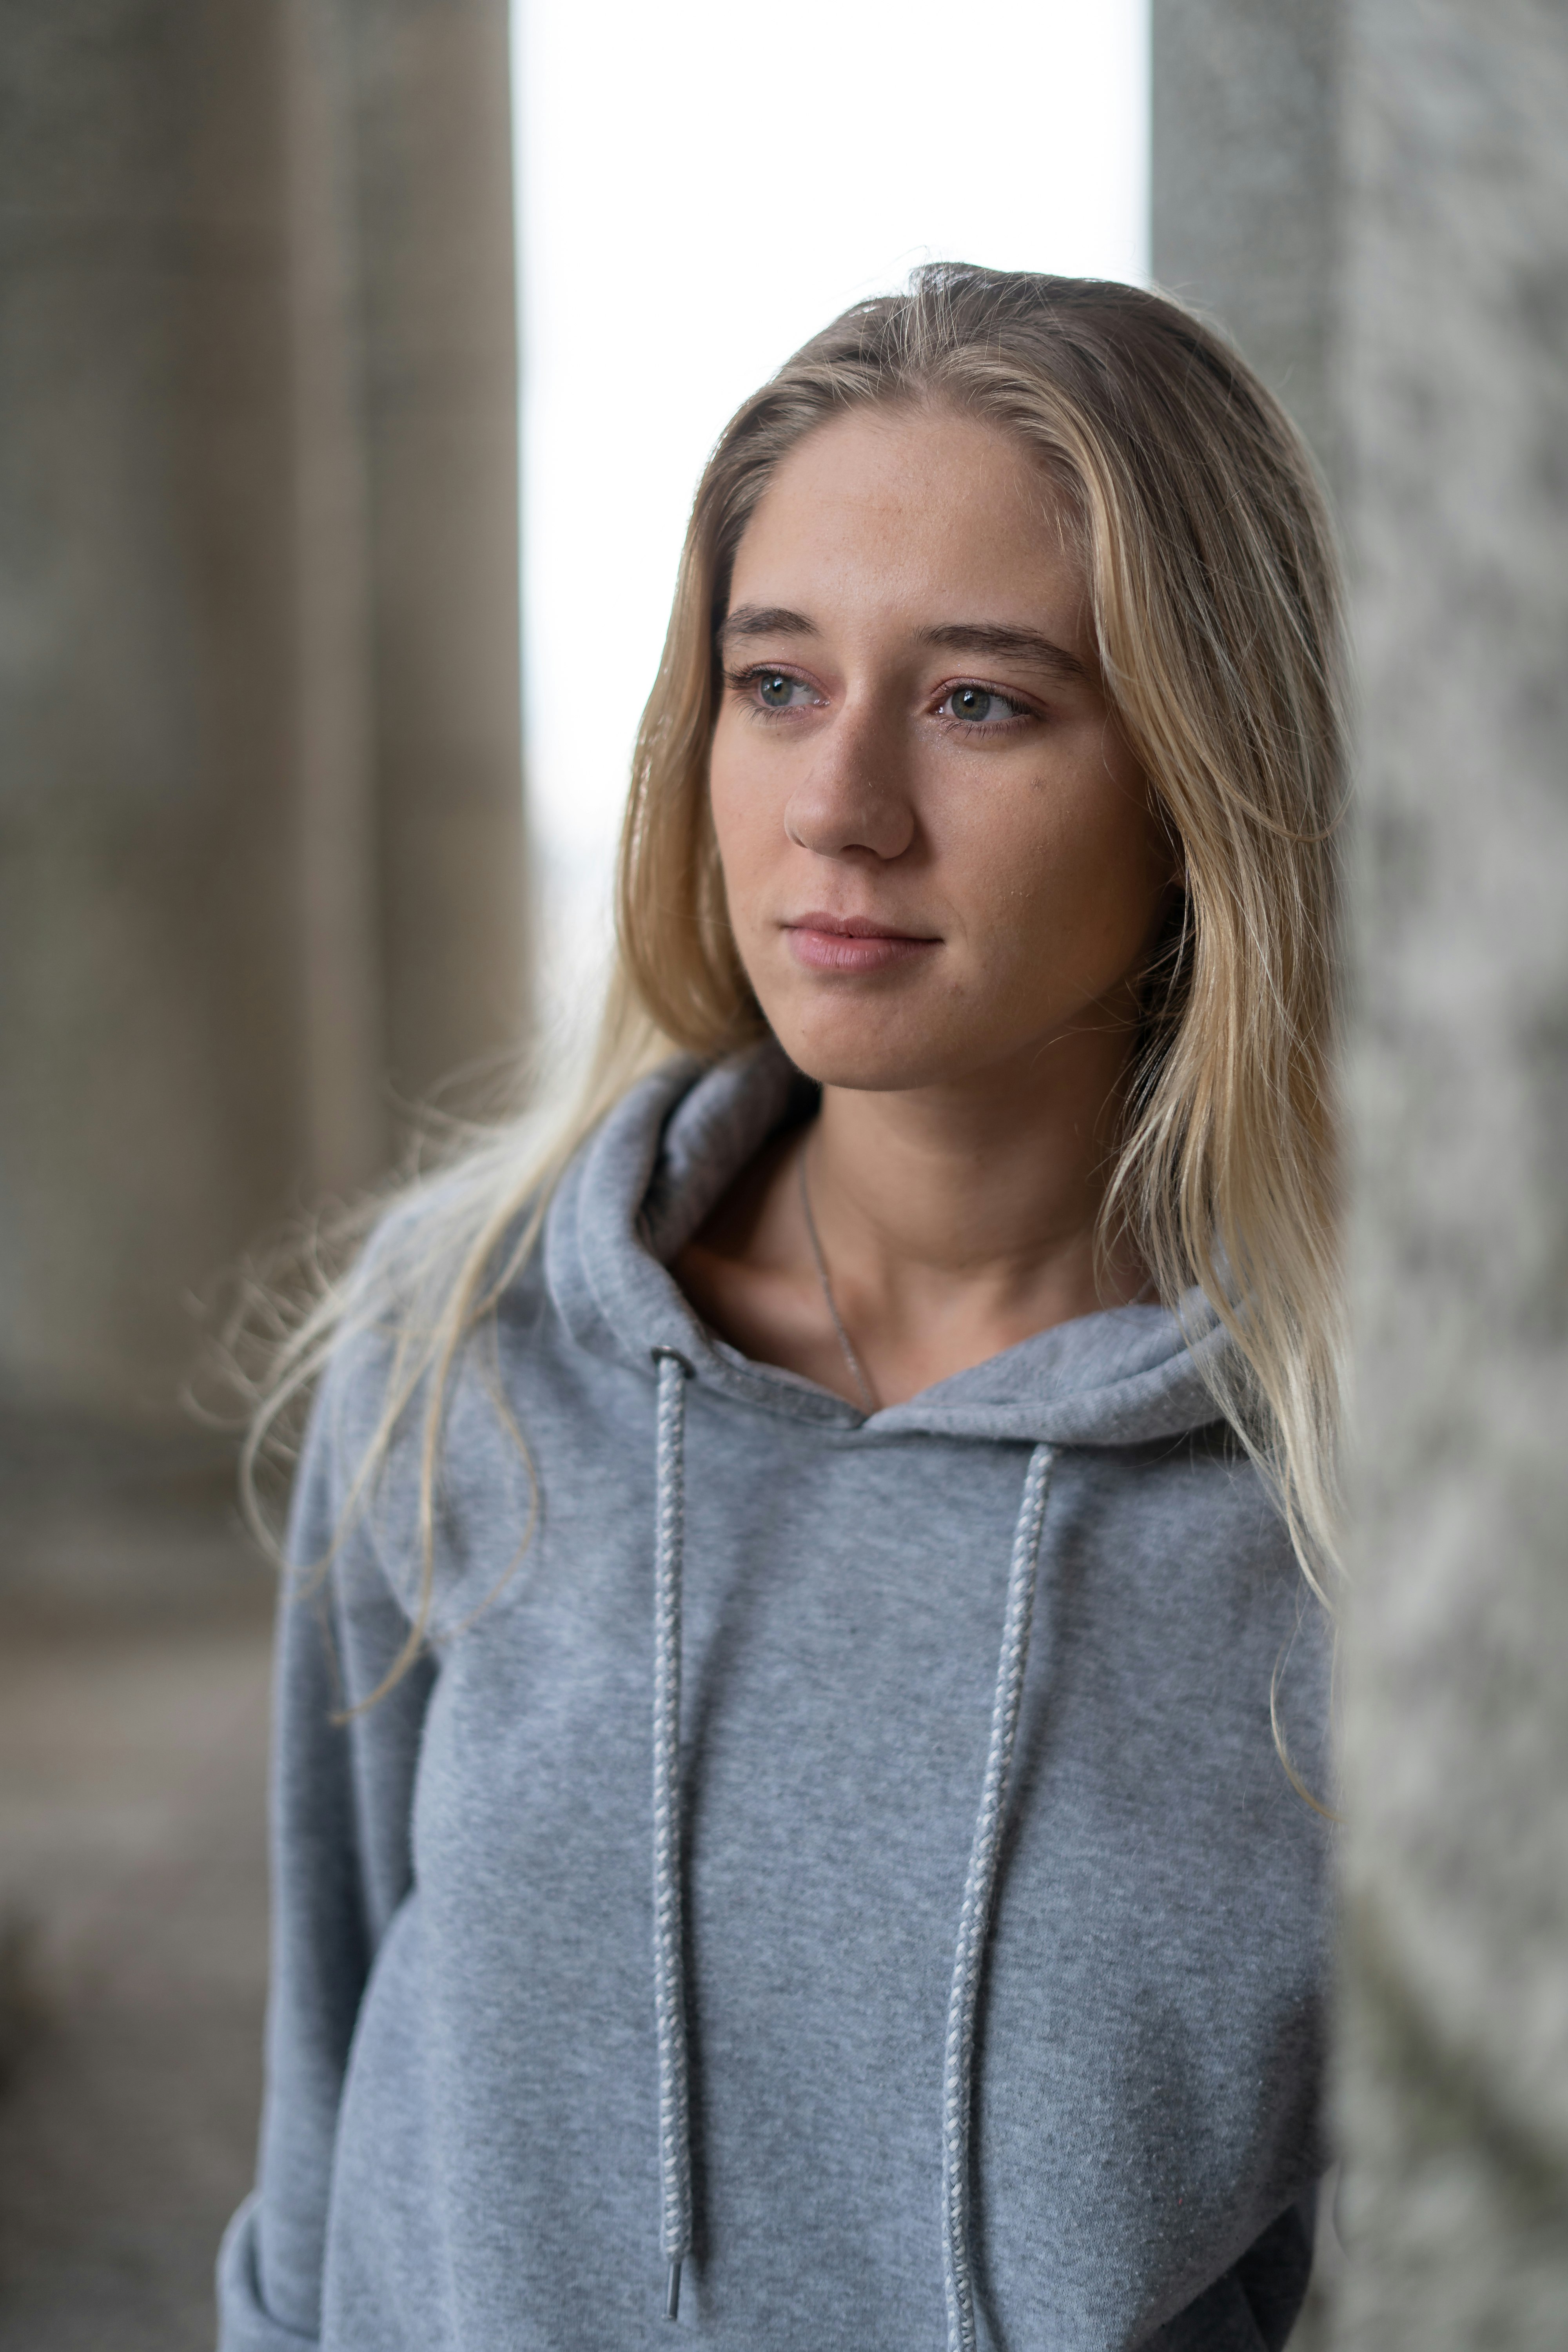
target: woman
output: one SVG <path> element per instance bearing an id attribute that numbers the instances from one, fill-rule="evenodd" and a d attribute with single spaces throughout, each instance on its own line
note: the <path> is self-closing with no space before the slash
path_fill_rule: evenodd
<path id="1" fill-rule="evenodd" d="M 1279 2347 L 1304 2292 L 1315 2175 L 1325 1860 L 1325 1643 L 1308 1583 L 1330 1555 L 1337 1324 L 1328 1114 L 1333 824 L 1341 786 L 1332 568 L 1310 467 L 1287 422 L 1234 355 L 1173 305 L 1126 288 L 942 266 L 837 320 L 739 412 L 699 487 L 665 657 L 640 738 L 620 869 L 620 966 L 591 1100 L 542 1161 L 507 1134 L 389 1217 L 351 1282 L 297 1342 L 289 1380 L 327 1364 L 295 1498 L 294 1561 L 329 1565 L 283 1612 L 276 1783 L 276 1945 L 260 2186 L 230 2231 L 220 2268 L 227 2352 L 319 2343 L 334 2352 L 643 2346 L 677 2325 L 729 2347 Z"/>

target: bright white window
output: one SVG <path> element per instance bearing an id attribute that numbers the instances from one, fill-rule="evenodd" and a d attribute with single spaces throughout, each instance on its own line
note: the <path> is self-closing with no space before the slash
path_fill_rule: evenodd
<path id="1" fill-rule="evenodd" d="M 1147 0 L 972 0 L 968 6 L 806 0 L 772 10 L 689 0 L 514 0 L 522 352 L 525 717 L 531 829 L 540 885 L 544 1003 L 556 1023 L 579 1030 L 607 939 L 607 882 L 635 727 L 657 664 L 689 501 L 703 460 L 730 413 L 793 349 L 854 298 L 892 287 L 926 257 L 1143 280 L 1147 273 Z"/>

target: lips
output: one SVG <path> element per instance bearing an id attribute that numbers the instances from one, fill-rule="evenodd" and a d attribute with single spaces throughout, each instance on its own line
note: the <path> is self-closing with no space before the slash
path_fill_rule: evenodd
<path id="1" fill-rule="evenodd" d="M 787 921 L 783 927 L 795 961 L 811 970 L 848 973 L 877 972 L 930 953 L 942 943 L 937 937 L 904 932 L 865 917 L 839 917 L 815 909 Z"/>

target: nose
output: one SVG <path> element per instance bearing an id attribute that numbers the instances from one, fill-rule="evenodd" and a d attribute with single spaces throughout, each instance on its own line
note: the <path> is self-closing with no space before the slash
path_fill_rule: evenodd
<path id="1" fill-rule="evenodd" d="M 814 740 L 810 765 L 789 795 L 784 813 L 785 832 L 795 845 L 823 856 L 843 858 L 864 855 L 884 862 L 897 858 L 910 846 L 915 833 L 915 813 L 895 731 L 879 722 L 876 711 L 846 706 Z"/>

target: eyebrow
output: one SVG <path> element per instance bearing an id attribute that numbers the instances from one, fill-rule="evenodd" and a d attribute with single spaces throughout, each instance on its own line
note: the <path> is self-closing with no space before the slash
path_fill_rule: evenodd
<path id="1" fill-rule="evenodd" d="M 996 624 L 950 624 L 922 633 L 921 643 L 955 652 L 1021 657 L 1066 680 L 1085 681 L 1091 676 L 1084 662 L 1038 632 Z M 785 607 L 740 606 L 731 613 L 718 632 L 720 645 L 776 635 L 816 637 L 820 632 L 809 617 Z"/>
<path id="2" fill-rule="evenodd" d="M 721 625 L 717 635 L 721 646 L 732 638 L 743 640 L 778 635 L 816 636 L 819 633 L 815 624 L 803 614 L 782 607 L 741 606 L 734 609 Z"/>
<path id="3" fill-rule="evenodd" d="M 925 643 L 963 653 L 1020 656 L 1066 679 L 1086 681 L 1091 676 L 1084 662 L 1038 632 L 999 625 L 973 625 L 957 624 L 939 627 L 925 633 Z"/>

